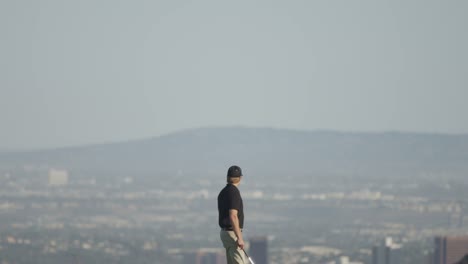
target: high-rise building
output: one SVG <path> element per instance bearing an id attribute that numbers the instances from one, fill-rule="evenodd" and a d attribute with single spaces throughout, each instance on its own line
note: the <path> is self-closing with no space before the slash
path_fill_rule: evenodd
<path id="1" fill-rule="evenodd" d="M 399 244 L 395 244 L 392 239 L 391 237 L 386 237 L 380 244 L 373 247 L 372 252 L 372 264 L 399 264 L 401 261 L 401 250 L 402 246 Z"/>
<path id="2" fill-rule="evenodd" d="M 434 260 L 433 264 L 454 264 L 465 256 L 468 252 L 468 236 L 447 236 L 445 237 L 436 237 L 435 240 Z"/>
<path id="3" fill-rule="evenodd" d="M 256 264 L 268 264 L 268 241 L 267 237 L 261 236 L 259 237 L 254 237 L 249 240 L 250 241 L 250 245 L 249 252 L 250 250 L 250 255 Z"/>

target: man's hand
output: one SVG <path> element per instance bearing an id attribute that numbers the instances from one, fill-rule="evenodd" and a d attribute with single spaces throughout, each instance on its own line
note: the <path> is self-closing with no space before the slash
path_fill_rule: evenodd
<path id="1" fill-rule="evenodd" d="M 243 250 L 244 249 L 244 245 L 245 245 L 243 240 L 244 239 L 240 238 L 237 240 L 237 244 L 239 248 Z"/>

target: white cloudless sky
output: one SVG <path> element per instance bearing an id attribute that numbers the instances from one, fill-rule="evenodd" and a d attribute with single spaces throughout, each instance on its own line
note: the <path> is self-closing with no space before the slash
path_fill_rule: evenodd
<path id="1" fill-rule="evenodd" d="M 350 131 L 403 131 L 447 133 L 468 133 L 468 2 L 460 0 L 448 1 L 416 0 L 377 1 L 373 0 L 289 1 L 190 1 L 46 0 L 12 1 L 0 1 L 0 149 L 33 149 L 117 141 L 156 136 L 184 129 L 209 126 L 237 126 L 285 128 L 306 130 L 327 129 Z"/>

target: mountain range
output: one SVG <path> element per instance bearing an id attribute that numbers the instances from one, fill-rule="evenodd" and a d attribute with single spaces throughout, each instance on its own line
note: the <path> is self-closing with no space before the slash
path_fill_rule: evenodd
<path id="1" fill-rule="evenodd" d="M 455 135 L 389 132 L 376 133 L 321 131 L 301 131 L 265 128 L 224 127 L 226 128 L 204 128 L 187 130 L 154 138 L 124 142 L 24 152 L 8 152 L 0 154 L 0 166 L 7 168 L 15 168 L 26 165 L 62 168 L 74 171 L 84 171 L 98 173 L 128 173 L 146 175 L 151 174 L 172 177 L 178 175 L 218 175 L 224 172 L 230 164 L 238 164 L 245 169 L 243 173 L 260 175 L 265 178 L 272 177 L 330 177 L 335 176 L 354 177 L 430 177 L 447 176 L 462 177 L 468 173 L 468 135 Z"/>

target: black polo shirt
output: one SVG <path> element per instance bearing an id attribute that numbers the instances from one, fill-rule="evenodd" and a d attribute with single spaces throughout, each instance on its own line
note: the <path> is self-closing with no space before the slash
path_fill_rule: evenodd
<path id="1" fill-rule="evenodd" d="M 229 209 L 236 209 L 238 212 L 239 225 L 242 230 L 244 222 L 243 202 L 239 190 L 235 185 L 231 184 L 227 184 L 221 191 L 218 196 L 219 227 L 224 228 L 232 228 L 229 217 Z"/>

